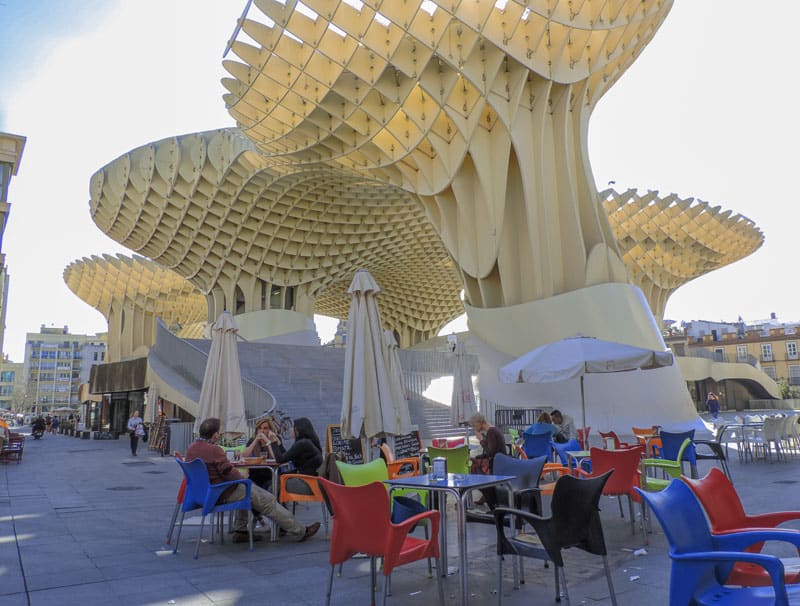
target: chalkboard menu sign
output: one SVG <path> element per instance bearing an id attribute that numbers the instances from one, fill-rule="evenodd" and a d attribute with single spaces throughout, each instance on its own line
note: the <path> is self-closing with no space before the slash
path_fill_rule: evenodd
<path id="1" fill-rule="evenodd" d="M 341 425 L 327 425 L 327 437 L 326 450 L 329 452 L 334 452 L 342 455 L 346 463 L 353 464 L 360 464 L 364 463 L 364 442 L 360 439 L 346 439 L 341 436 Z"/>
<path id="2" fill-rule="evenodd" d="M 394 436 L 394 454 L 396 459 L 418 457 L 421 449 L 421 440 L 419 431 L 415 430 L 407 434 Z"/>

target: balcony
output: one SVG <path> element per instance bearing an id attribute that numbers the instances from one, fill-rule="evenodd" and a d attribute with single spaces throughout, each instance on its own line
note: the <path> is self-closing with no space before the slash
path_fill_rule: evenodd
<path id="1" fill-rule="evenodd" d="M 774 362 L 774 356 L 771 354 L 762 354 L 761 357 L 761 362 Z"/>

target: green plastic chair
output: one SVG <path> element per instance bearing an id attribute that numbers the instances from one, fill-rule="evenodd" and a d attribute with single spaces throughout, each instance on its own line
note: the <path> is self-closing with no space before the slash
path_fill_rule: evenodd
<path id="1" fill-rule="evenodd" d="M 692 442 L 690 438 L 686 438 L 681 445 L 677 455 L 677 460 L 650 458 L 643 459 L 641 462 L 642 469 L 641 484 L 642 489 L 651 492 L 662 490 L 668 486 L 673 479 L 682 477 L 682 469 L 681 462 L 684 451 Z M 665 479 L 649 477 L 646 472 L 649 468 L 662 469 L 670 478 Z"/>
<path id="2" fill-rule="evenodd" d="M 447 459 L 447 467 L 448 473 L 461 474 L 468 474 L 470 470 L 469 449 L 467 445 L 449 449 L 445 448 L 428 447 L 428 454 L 432 465 L 432 460 L 438 457 L 443 457 Z"/>

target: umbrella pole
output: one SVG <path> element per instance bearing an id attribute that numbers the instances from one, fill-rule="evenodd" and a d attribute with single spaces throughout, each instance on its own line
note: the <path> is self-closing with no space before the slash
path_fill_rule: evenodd
<path id="1" fill-rule="evenodd" d="M 580 388 L 581 410 L 581 418 L 582 428 L 584 439 L 585 444 L 589 442 L 586 439 L 586 425 L 585 402 L 584 379 L 583 373 L 580 377 Z"/>

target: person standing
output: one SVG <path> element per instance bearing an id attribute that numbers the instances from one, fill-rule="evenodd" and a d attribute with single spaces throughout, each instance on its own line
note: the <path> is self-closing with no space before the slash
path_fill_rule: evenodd
<path id="1" fill-rule="evenodd" d="M 496 427 L 490 425 L 484 415 L 480 413 L 475 413 L 467 421 L 473 430 L 483 450 L 481 454 L 474 457 L 470 469 L 470 473 L 487 475 L 492 473 L 494 458 L 496 454 L 505 452 L 505 439 L 502 432 Z M 492 510 L 497 505 L 497 499 L 495 489 L 491 487 L 480 490 L 482 496 L 475 501 L 475 505 L 488 505 Z"/>
<path id="2" fill-rule="evenodd" d="M 719 416 L 720 408 L 720 402 L 718 396 L 713 392 L 709 392 L 707 397 L 706 404 L 708 411 L 711 415 L 715 421 Z"/>
<path id="3" fill-rule="evenodd" d="M 129 419 L 127 426 L 129 432 L 130 442 L 130 447 L 132 456 L 137 456 L 138 439 L 144 435 L 144 429 L 143 420 L 139 415 L 139 411 L 135 410 Z"/>

